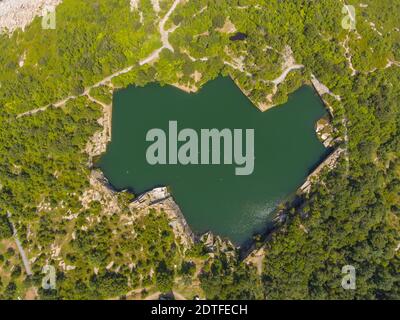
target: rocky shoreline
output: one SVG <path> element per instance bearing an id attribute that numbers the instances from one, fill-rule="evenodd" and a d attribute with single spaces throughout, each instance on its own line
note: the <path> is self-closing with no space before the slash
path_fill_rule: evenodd
<path id="1" fill-rule="evenodd" d="M 262 257 L 265 253 L 262 246 L 258 249 L 255 242 L 241 248 L 234 245 L 228 240 L 209 232 L 197 236 L 191 229 L 186 220 L 181 210 L 174 200 L 167 187 L 158 187 L 139 195 L 133 202 L 129 204 L 129 210 L 147 214 L 152 210 L 160 211 L 165 213 L 170 221 L 170 225 L 176 237 L 186 249 L 191 248 L 194 244 L 199 242 L 203 243 L 211 255 L 222 252 L 226 253 L 230 256 L 235 256 L 238 252 L 242 259 L 247 263 L 256 265 L 261 273 Z M 105 152 L 107 144 L 111 139 L 111 105 L 106 106 L 88 95 L 88 99 L 103 106 L 103 113 L 98 123 L 104 128 L 96 133 L 89 142 L 86 151 L 89 155 L 91 159 Z M 299 190 L 302 193 L 308 193 L 311 188 L 311 183 L 315 181 L 322 169 L 326 167 L 333 168 L 343 150 L 338 148 L 325 160 L 318 167 L 306 180 Z M 101 184 L 103 193 L 107 189 L 108 200 L 114 199 L 118 191 L 113 189 L 101 172 L 93 169 L 91 180 L 92 189 L 96 184 L 98 191 Z M 322 95 L 331 93 L 328 89 L 321 84 L 315 77 L 312 77 L 312 83 L 322 100 Z M 199 89 L 195 86 L 191 87 L 175 83 L 173 86 L 188 93 L 196 92 Z M 317 124 L 315 128 L 321 139 L 325 133 L 327 125 Z M 117 202 L 111 200 L 111 204 L 112 211 L 118 212 L 119 210 Z M 90 194 L 95 190 L 89 190 L 92 192 L 86 193 L 83 199 L 92 198 L 96 198 L 95 194 Z M 246 96 L 249 95 L 234 81 Z M 325 139 L 325 142 L 333 143 L 332 139 Z M 278 216 L 277 219 L 281 221 L 283 217 Z M 93 179 L 98 183 L 93 183 Z M 93 174 L 97 177 L 94 179 Z M 254 262 L 254 257 L 257 257 Z"/>
<path id="2" fill-rule="evenodd" d="M 217 235 L 215 235 L 210 231 L 200 235 L 196 235 L 191 229 L 184 216 L 181 210 L 173 198 L 167 187 L 157 187 L 138 196 L 129 206 L 131 210 L 139 210 L 146 213 L 153 209 L 159 211 L 165 212 L 175 235 L 187 249 L 196 243 L 201 242 L 204 244 L 207 250 L 211 255 L 222 252 L 232 256 L 236 254 L 236 248 L 228 239 L 224 239 Z"/>
<path id="3" fill-rule="evenodd" d="M 181 210 L 174 200 L 167 187 L 158 187 L 139 195 L 129 206 L 130 210 L 146 214 L 153 210 L 165 212 L 175 235 L 184 247 L 188 249 L 196 243 L 201 242 L 205 245 L 209 253 L 225 252 L 234 255 L 237 249 L 241 251 L 239 253 L 244 260 L 250 262 L 251 258 L 258 249 L 255 250 L 255 243 L 241 248 L 234 246 L 228 239 L 224 239 L 210 232 L 206 232 L 205 234 L 197 235 L 192 231 Z M 91 140 L 88 144 L 86 151 L 91 157 L 100 155 L 105 151 L 107 143 L 112 139 L 107 133 L 111 131 L 110 114 L 111 106 L 103 107 L 103 115 L 99 120 L 99 124 L 104 128 L 97 133 L 104 139 L 96 139 L 96 135 Z M 299 190 L 303 193 L 307 193 L 311 188 L 311 184 L 324 167 L 333 168 L 343 149 L 338 148 L 322 163 L 318 167 L 306 180 Z M 109 184 L 106 178 L 99 172 L 97 172 L 97 183 L 102 185 L 103 189 L 108 189 L 108 193 L 115 194 L 119 192 L 113 189 Z M 190 90 L 186 90 L 180 85 L 174 84 L 175 87 L 190 93 Z M 118 212 L 118 206 L 115 202 L 112 206 L 114 212 Z M 317 125 L 315 130 L 322 133 L 322 129 Z M 259 263 L 260 255 L 258 254 L 257 264 L 259 269 Z M 98 103 L 98 101 L 89 100 Z M 92 180 L 92 186 L 94 185 Z"/>

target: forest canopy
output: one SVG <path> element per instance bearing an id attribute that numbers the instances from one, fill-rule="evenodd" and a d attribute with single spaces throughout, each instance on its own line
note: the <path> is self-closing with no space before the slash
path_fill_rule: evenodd
<path id="1" fill-rule="evenodd" d="M 160 0 L 156 11 L 151 0 L 139 0 L 137 8 L 131 8 L 128 0 L 64 0 L 57 8 L 57 27 L 53 30 L 42 30 L 39 16 L 23 30 L 0 36 L 0 299 L 15 299 L 40 286 L 43 266 L 46 262 L 57 266 L 57 291 L 38 290 L 37 299 L 85 299 L 122 297 L 131 291 L 143 298 L 150 293 L 188 288 L 187 299 L 197 295 L 213 299 L 400 299 L 400 107 L 400 1 L 349 0 L 345 4 L 355 7 L 356 27 L 352 31 L 342 27 L 343 9 L 337 0 L 314 1 L 210 0 L 178 1 L 165 23 L 170 49 L 160 33 L 160 23 L 175 3 L 171 0 Z M 286 220 L 266 242 L 257 243 L 266 253 L 259 270 L 236 257 L 230 258 L 224 253 L 211 253 L 201 243 L 186 249 L 174 232 L 165 212 L 149 212 L 145 215 L 129 210 L 129 204 L 133 196 L 121 193 L 114 197 L 102 191 L 86 148 L 94 136 L 102 131 L 103 104 L 111 104 L 113 90 L 130 85 L 143 86 L 151 82 L 182 85 L 197 88 L 220 75 L 229 75 L 257 106 L 283 104 L 290 94 L 315 77 L 330 90 L 322 97 L 331 110 L 338 145 L 346 150 L 335 169 L 322 174 L 309 193 L 301 196 L 297 205 L 286 209 Z M 20 239 L 32 264 L 33 276 L 27 277 L 13 241 L 6 211 L 10 211 Z M 345 290 L 341 287 L 342 267 L 351 264 L 357 269 L 357 290 Z M 301 66 L 290 71 L 283 81 L 277 81 L 290 62 Z M 236 31 L 247 35 L 245 39 L 237 41 L 229 39 Z"/>

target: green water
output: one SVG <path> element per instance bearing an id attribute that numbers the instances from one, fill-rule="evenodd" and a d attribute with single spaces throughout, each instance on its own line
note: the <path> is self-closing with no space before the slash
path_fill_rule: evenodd
<path id="1" fill-rule="evenodd" d="M 325 109 L 322 103 L 311 87 L 304 86 L 290 96 L 288 103 L 263 113 L 257 110 L 229 78 L 219 78 L 208 83 L 197 94 L 189 94 L 170 86 L 161 87 L 157 84 L 150 84 L 143 88 L 129 87 L 114 94 L 112 128 L 112 140 L 99 164 L 111 184 L 118 189 L 130 188 L 137 194 L 165 184 L 170 186 L 174 197 L 194 232 L 201 233 L 209 230 L 227 237 L 238 245 L 251 238 L 254 232 L 262 229 L 271 218 L 271 214 L 278 204 L 301 185 L 310 171 L 326 154 L 326 150 L 317 137 L 314 128 L 315 122 L 325 114 Z M 199 132 L 203 129 L 255 129 L 255 158 L 253 174 L 246 176 L 235 176 L 235 165 L 149 165 L 146 160 L 146 151 L 151 142 L 146 142 L 146 133 L 153 128 L 161 128 L 168 133 L 168 123 L 173 120 L 178 122 L 178 130 L 192 128 Z"/>

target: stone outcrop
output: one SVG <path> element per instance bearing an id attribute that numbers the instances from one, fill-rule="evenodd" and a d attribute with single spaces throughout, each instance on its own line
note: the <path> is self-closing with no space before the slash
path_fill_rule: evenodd
<path id="1" fill-rule="evenodd" d="M 211 257 L 223 253 L 232 257 L 236 255 L 236 247 L 228 239 L 224 239 L 219 236 L 215 235 L 210 231 L 198 237 L 193 232 L 188 224 L 179 207 L 175 202 L 167 187 L 158 187 L 137 197 L 129 206 L 132 211 L 139 211 L 146 215 L 152 209 L 165 212 L 175 235 L 181 242 L 185 248 L 189 248 L 198 241 L 203 243 Z"/>
<path id="2" fill-rule="evenodd" d="M 2 0 L 0 3 L 0 33 L 5 32 L 13 32 L 15 29 L 20 28 L 24 29 L 29 23 L 31 23 L 36 16 L 43 16 L 43 9 L 47 7 L 55 7 L 63 1 L 61 0 Z"/>
<path id="3" fill-rule="evenodd" d="M 320 139 L 326 148 L 332 147 L 335 143 L 335 141 L 333 136 L 334 132 L 334 129 L 332 125 L 326 117 L 324 117 L 317 121 L 315 128 L 317 134 L 319 139 Z"/>
<path id="4" fill-rule="evenodd" d="M 185 219 L 180 209 L 174 200 L 166 187 L 160 187 L 154 189 L 139 196 L 130 204 L 129 208 L 132 210 L 139 210 L 145 214 L 151 210 L 164 211 L 170 221 L 170 225 L 175 235 L 186 249 L 190 247 L 195 243 L 195 236 Z"/>
<path id="5" fill-rule="evenodd" d="M 223 239 L 219 236 L 215 235 L 210 231 L 202 235 L 198 241 L 203 242 L 209 254 L 213 255 L 217 255 L 221 253 L 223 253 L 229 256 L 235 256 L 236 252 L 236 248 L 232 243 L 232 242 L 227 239 Z"/>
<path id="6" fill-rule="evenodd" d="M 96 103 L 102 107 L 102 113 L 101 117 L 97 121 L 102 129 L 95 132 L 93 136 L 89 140 L 85 148 L 85 152 L 89 155 L 89 166 L 91 166 L 93 161 L 93 157 L 99 156 L 106 152 L 107 144 L 111 141 L 112 115 L 112 104 L 106 104 L 94 98 L 88 93 L 87 98 L 92 102 Z"/>
<path id="7" fill-rule="evenodd" d="M 89 180 L 90 182 L 90 187 L 84 191 L 80 199 L 81 202 L 84 209 L 90 208 L 90 202 L 96 201 L 100 202 L 104 212 L 109 215 L 117 213 L 121 211 L 118 201 L 117 192 L 112 189 L 107 180 L 104 176 L 101 171 L 97 170 L 92 170 Z"/>

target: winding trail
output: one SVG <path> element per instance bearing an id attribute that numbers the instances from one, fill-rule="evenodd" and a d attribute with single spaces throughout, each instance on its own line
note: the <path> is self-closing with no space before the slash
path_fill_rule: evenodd
<path id="1" fill-rule="evenodd" d="M 159 32 L 161 36 L 162 46 L 159 48 L 155 50 L 147 57 L 139 62 L 140 67 L 141 66 L 151 62 L 159 58 L 159 55 L 163 49 L 167 49 L 171 51 L 172 52 L 174 52 L 174 48 L 172 46 L 169 42 L 169 34 L 175 31 L 175 29 L 179 27 L 180 26 L 175 26 L 167 30 L 165 30 L 165 25 L 168 20 L 170 16 L 176 8 L 177 6 L 182 0 L 175 0 L 171 7 L 164 17 L 160 20 L 159 25 Z"/>
<path id="2" fill-rule="evenodd" d="M 70 100 L 75 99 L 81 96 L 88 96 L 91 89 L 104 85 L 109 84 L 113 78 L 129 72 L 137 65 L 135 64 L 118 71 L 110 75 L 98 82 L 89 87 L 85 88 L 84 92 L 78 96 L 71 95 L 59 101 L 31 110 L 27 111 L 16 116 L 17 119 L 23 117 L 33 115 L 39 112 L 45 111 L 52 106 L 57 108 L 62 106 Z M 179 3 L 183 2 L 183 0 L 175 0 L 169 10 L 166 14 L 161 20 L 159 24 L 159 31 L 161 36 L 161 40 L 163 45 L 159 48 L 154 50 L 150 55 L 143 59 L 137 63 L 141 66 L 150 63 L 158 58 L 160 53 L 163 49 L 167 49 L 174 52 L 173 46 L 169 43 L 169 34 L 173 32 L 174 30 L 180 26 L 175 26 L 165 31 L 165 25 L 168 20 L 170 16 L 174 11 Z"/>
<path id="3" fill-rule="evenodd" d="M 393 66 L 395 66 L 400 67 L 400 62 L 398 61 L 392 60 L 388 60 L 388 62 L 386 66 L 385 67 L 385 68 L 389 68 Z"/>
<path id="4" fill-rule="evenodd" d="M 282 72 L 280 76 L 271 81 L 275 86 L 276 87 L 283 82 L 284 82 L 287 76 L 291 71 L 304 68 L 304 65 L 300 64 L 296 64 L 293 52 L 290 46 L 286 45 L 284 50 L 281 55 L 282 55 L 284 61 L 282 67 Z"/>
<path id="5" fill-rule="evenodd" d="M 169 29 L 170 30 L 165 30 L 165 24 L 169 18 L 172 13 L 173 13 L 177 6 L 182 0 L 175 0 L 171 7 L 164 17 L 161 20 L 159 24 L 159 31 L 161 35 L 161 39 L 163 44 L 162 48 L 166 48 L 171 51 L 174 52 L 173 48 L 169 42 L 169 33 L 173 32 L 178 26 L 175 26 Z"/>
<path id="6" fill-rule="evenodd" d="M 342 48 L 343 47 L 345 51 L 344 55 L 348 63 L 348 66 L 351 71 L 351 76 L 355 76 L 357 74 L 357 70 L 354 67 L 352 61 L 352 55 L 350 51 L 350 48 L 348 43 L 350 39 L 348 35 L 347 34 L 346 38 L 342 44 Z"/>

